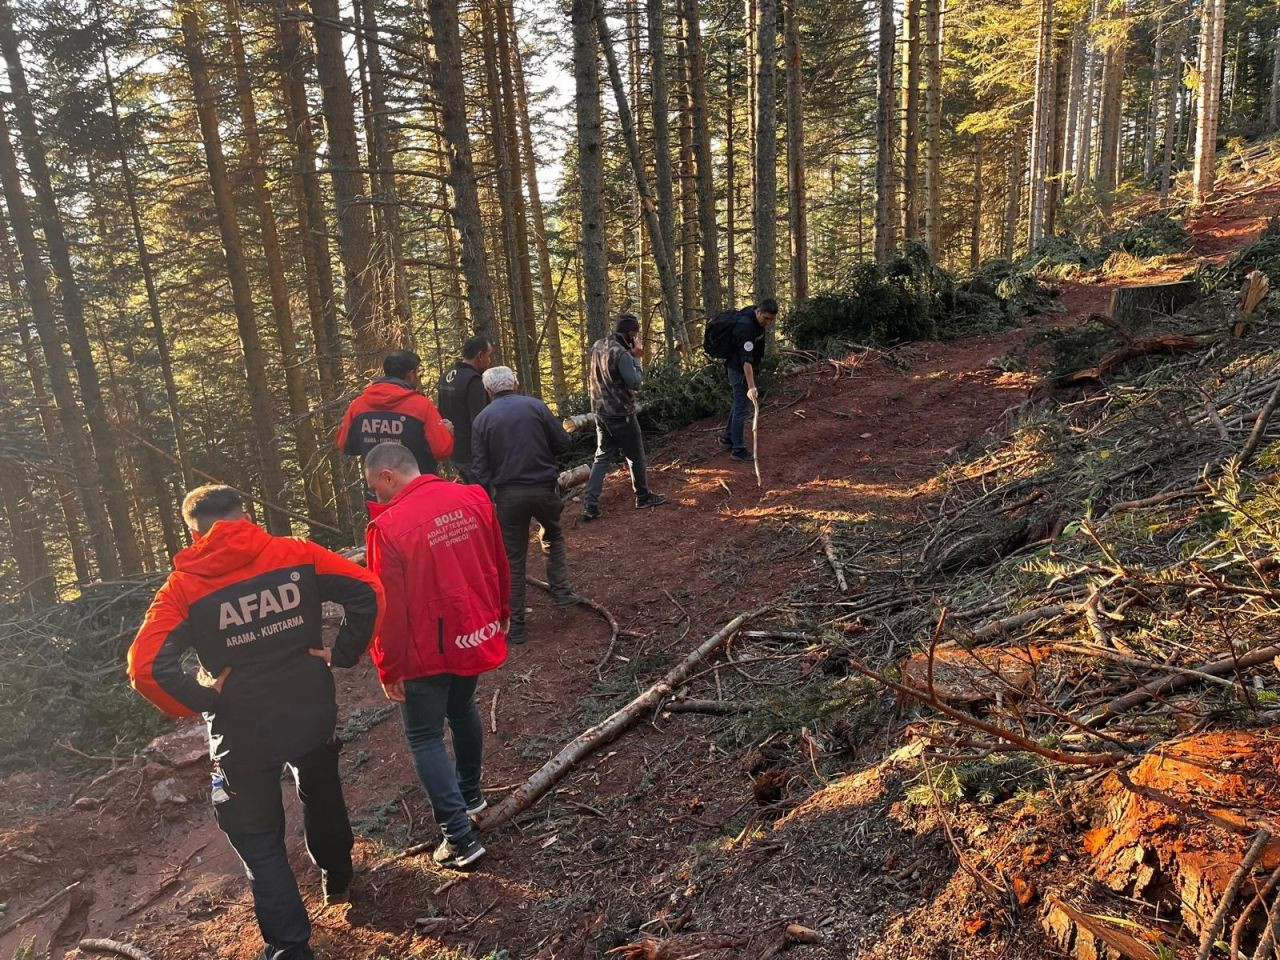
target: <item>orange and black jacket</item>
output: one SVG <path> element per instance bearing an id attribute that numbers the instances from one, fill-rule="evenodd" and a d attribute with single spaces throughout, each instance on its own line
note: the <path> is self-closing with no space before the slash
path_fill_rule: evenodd
<path id="1" fill-rule="evenodd" d="M 439 463 L 453 454 L 454 439 L 433 402 L 398 378 L 382 377 L 374 380 L 349 406 L 338 431 L 337 445 L 345 454 L 362 457 L 378 443 L 389 441 L 401 442 L 413 452 L 422 473 L 437 473 Z"/>
<path id="2" fill-rule="evenodd" d="M 351 667 L 361 658 L 375 633 L 385 604 L 379 580 L 362 567 L 305 539 L 274 537 L 247 519 L 216 522 L 208 533 L 174 558 L 174 569 L 150 607 L 128 653 L 128 670 L 134 688 L 163 711 L 177 717 L 203 713 L 209 725 L 212 757 L 229 769 L 251 772 L 294 760 L 332 738 L 336 721 L 335 689 L 329 666 L 307 651 L 322 647 L 322 603 L 327 600 L 342 605 L 346 614 L 331 655 L 333 667 Z M 220 693 L 184 670 L 184 656 L 193 649 L 202 669 L 214 678 L 230 667 Z"/>

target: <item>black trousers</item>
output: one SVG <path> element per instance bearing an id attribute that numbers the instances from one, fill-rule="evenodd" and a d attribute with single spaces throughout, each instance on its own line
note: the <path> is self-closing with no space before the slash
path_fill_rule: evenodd
<path id="1" fill-rule="evenodd" d="M 225 771 L 227 799 L 214 802 L 215 818 L 243 863 L 253 892 L 255 914 L 265 943 L 262 960 L 314 960 L 309 944 L 311 927 L 288 857 L 285 841 L 285 818 L 281 789 L 282 766 L 253 772 Z M 339 744 L 333 740 L 286 765 L 294 777 L 303 810 L 305 841 L 310 858 L 323 870 L 340 878 L 353 872 L 351 853 L 354 842 L 338 771 Z"/>
<path id="2" fill-rule="evenodd" d="M 527 555 L 531 522 L 536 519 L 543 528 L 542 539 L 548 550 L 547 575 L 554 599 L 560 600 L 572 596 L 567 569 L 567 549 L 560 520 L 564 507 L 553 483 L 529 486 L 511 485 L 497 489 L 496 510 L 510 567 L 511 581 L 511 633 L 523 637 L 525 616 Z"/>

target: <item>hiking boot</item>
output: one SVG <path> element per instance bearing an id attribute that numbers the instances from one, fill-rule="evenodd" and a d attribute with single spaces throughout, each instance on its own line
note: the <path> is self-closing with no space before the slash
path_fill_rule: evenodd
<path id="1" fill-rule="evenodd" d="M 570 591 L 558 595 L 553 598 L 553 606 L 557 609 L 563 609 L 576 606 L 582 603 L 582 597 L 574 592 Z"/>
<path id="2" fill-rule="evenodd" d="M 466 804 L 466 811 L 469 817 L 474 817 L 488 808 L 488 804 L 482 794 L 478 794 L 473 797 L 468 797 L 464 795 L 464 801 Z"/>
<path id="3" fill-rule="evenodd" d="M 508 643 L 518 645 L 525 643 L 526 639 L 524 626 L 512 624 L 510 627 L 506 638 Z"/>
<path id="4" fill-rule="evenodd" d="M 637 509 L 659 506 L 667 502 L 667 497 L 663 495 L 650 492 L 643 497 L 637 497 L 635 505 Z"/>
<path id="5" fill-rule="evenodd" d="M 731 451 L 730 459 L 736 462 L 747 463 L 752 463 L 755 459 L 751 452 L 745 449 L 740 449 Z"/>
<path id="6" fill-rule="evenodd" d="M 352 902 L 350 895 L 353 876 L 353 870 L 343 871 L 322 871 L 322 887 L 323 899 L 326 906 Z"/>
<path id="7" fill-rule="evenodd" d="M 444 840 L 433 853 L 433 860 L 442 866 L 452 869 L 461 870 L 471 866 L 485 856 L 486 850 L 472 831 L 456 841 Z"/>
<path id="8" fill-rule="evenodd" d="M 718 437 L 717 438 L 717 445 L 723 449 L 732 449 L 732 441 L 723 435 Z"/>
<path id="9" fill-rule="evenodd" d="M 581 518 L 584 522 L 588 522 L 600 519 L 602 515 L 598 506 L 592 505 L 584 506 L 581 514 Z"/>

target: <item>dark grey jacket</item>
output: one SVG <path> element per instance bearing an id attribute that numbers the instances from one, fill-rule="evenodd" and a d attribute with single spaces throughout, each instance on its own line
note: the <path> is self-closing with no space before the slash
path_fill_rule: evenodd
<path id="1" fill-rule="evenodd" d="M 497 395 L 475 419 L 472 429 L 472 466 L 475 482 L 490 488 L 514 485 L 530 486 L 554 484 L 559 474 L 558 456 L 572 447 L 572 439 L 544 402 L 535 398 L 509 392 Z"/>
<path id="2" fill-rule="evenodd" d="M 636 405 L 634 392 L 640 387 L 643 379 L 639 363 L 617 334 L 611 334 L 596 342 L 592 347 L 590 356 L 589 389 L 593 412 L 600 416 L 612 418 L 626 418 L 635 413 Z"/>

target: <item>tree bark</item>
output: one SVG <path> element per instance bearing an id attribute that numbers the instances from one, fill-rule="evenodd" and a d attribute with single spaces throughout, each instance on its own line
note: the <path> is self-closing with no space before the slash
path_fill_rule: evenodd
<path id="1" fill-rule="evenodd" d="M 359 370 L 373 369 L 388 344 L 380 327 L 375 264 L 373 258 L 373 233 L 356 135 L 354 101 L 347 73 L 338 0 L 308 0 L 314 20 L 317 74 L 322 91 L 322 100 L 328 138 L 328 162 L 337 216 L 339 253 L 343 268 L 344 303 L 348 322 L 354 334 L 354 352 Z"/>
<path id="2" fill-rule="evenodd" d="M 776 248 L 776 54 L 777 0 L 756 0 L 756 28 L 757 60 L 755 66 L 757 104 L 756 123 L 755 190 L 753 213 L 754 303 L 775 296 Z"/>
<path id="3" fill-rule="evenodd" d="M 240 23 L 240 0 L 226 0 L 227 23 L 234 68 L 240 116 L 254 204 L 256 209 L 266 268 L 274 328 L 282 362 L 290 420 L 292 425 L 308 515 L 329 526 L 337 525 L 337 515 L 328 507 L 333 495 L 325 483 L 315 425 L 312 421 L 303 366 L 299 358 L 284 261 L 275 214 L 266 180 L 266 170 L 251 80 L 246 62 Z"/>
<path id="4" fill-rule="evenodd" d="M 924 64 L 927 82 L 924 103 L 926 133 L 925 146 L 924 195 L 924 238 L 934 260 L 941 260 L 941 197 L 942 187 L 940 170 L 942 145 L 943 94 L 942 88 L 943 44 L 943 13 L 941 0 L 925 0 L 925 51 Z"/>
<path id="5" fill-rule="evenodd" d="M 1116 30 L 1103 55 L 1101 102 L 1101 118 L 1098 143 L 1096 179 L 1100 205 L 1105 213 L 1110 213 L 1113 192 L 1119 177 L 1119 160 L 1123 115 L 1123 84 L 1128 41 L 1127 32 L 1129 27 L 1126 0 L 1111 0 L 1107 18 L 1112 21 L 1122 21 L 1122 26 Z"/>
<path id="6" fill-rule="evenodd" d="M 651 236 L 656 236 L 661 227 L 645 175 L 631 112 L 603 8 L 597 6 L 595 16 L 600 45 L 604 53 L 607 69 L 615 96 L 621 128 L 628 152 L 637 191 L 640 196 L 646 222 Z M 673 328 L 680 343 L 690 346 L 687 329 L 683 321 L 677 296 L 674 268 L 659 245 L 654 244 L 654 252 L 658 269 L 666 322 Z"/>
<path id="7" fill-rule="evenodd" d="M 201 39 L 201 30 L 196 13 L 189 9 L 182 16 L 183 43 L 206 159 L 209 181 L 217 216 L 246 374 L 252 428 L 261 467 L 261 484 L 264 500 L 282 505 L 286 492 L 274 429 L 274 413 L 256 318 L 235 204 L 226 168 L 214 99 Z M 266 527 L 273 534 L 288 535 L 290 530 L 289 516 L 280 509 L 267 508 Z"/>
<path id="8" fill-rule="evenodd" d="M 1007 259 L 1012 259 L 1017 237 L 1017 227 L 1020 220 L 1021 204 L 1021 191 L 1025 170 L 1025 136 L 1015 131 L 1012 138 L 1013 142 L 1009 157 L 1007 177 L 1007 194 L 1001 248 L 1001 256 Z"/>
<path id="9" fill-rule="evenodd" d="M 737 299 L 737 177 L 735 129 L 736 81 L 734 53 L 730 51 L 725 60 L 725 85 L 726 93 L 725 126 L 726 210 L 726 293 L 729 306 L 736 305 Z"/>
<path id="10" fill-rule="evenodd" d="M 690 93 L 689 48 L 685 19 L 681 15 L 677 20 L 677 106 L 679 153 L 679 246 L 678 269 L 683 330 L 695 328 L 698 309 L 699 274 L 698 201 L 696 194 L 696 178 Z M 684 3 L 680 0 L 678 10 Z"/>
<path id="11" fill-rule="evenodd" d="M 702 38 L 699 0 L 684 0 L 684 13 L 689 59 L 689 92 L 695 157 L 699 237 L 701 245 L 701 289 L 704 309 L 709 319 L 723 310 L 723 292 L 719 260 L 719 245 L 715 198 L 714 168 L 712 158 L 706 78 L 706 64 Z"/>
<path id="12" fill-rule="evenodd" d="M 651 242 L 655 247 L 660 244 L 664 247 L 667 259 L 674 267 L 676 255 L 675 240 L 675 205 L 672 172 L 674 167 L 671 149 L 663 0 L 646 0 L 646 18 L 650 63 L 650 98 L 654 143 L 654 161 L 658 209 L 659 233 L 650 235 Z M 676 337 L 676 328 L 669 323 L 664 327 L 668 351 L 673 353 Z"/>
<path id="13" fill-rule="evenodd" d="M 1101 0 L 1092 0 L 1091 12 L 1085 23 L 1084 41 L 1087 49 L 1083 93 L 1079 105 L 1080 116 L 1077 125 L 1078 142 L 1075 151 L 1075 173 L 1073 180 L 1076 191 L 1092 180 L 1092 160 L 1093 128 L 1095 120 L 1095 105 L 1097 96 L 1098 46 L 1097 38 L 1093 37 L 1091 28 L 1098 18 Z"/>
<path id="14" fill-rule="evenodd" d="M 1045 236 L 1054 236 L 1058 209 L 1064 186 L 1063 178 L 1058 173 L 1062 169 L 1065 144 L 1067 101 L 1071 53 L 1069 37 L 1061 37 L 1055 45 L 1055 73 L 1053 103 L 1053 122 L 1049 132 L 1050 140 L 1046 170 L 1050 179 L 1045 191 Z"/>
<path id="15" fill-rule="evenodd" d="M 1159 124 L 1158 104 L 1162 87 L 1161 83 L 1166 32 L 1163 10 L 1157 13 L 1155 26 L 1156 36 L 1152 62 L 1152 76 L 1149 90 L 1147 122 L 1144 133 L 1144 149 L 1143 168 L 1145 180 L 1154 181 L 1156 174 L 1156 146 Z"/>
<path id="16" fill-rule="evenodd" d="M 786 66 L 787 108 L 788 209 L 789 219 L 791 282 L 791 299 L 796 306 L 809 298 L 807 197 L 803 99 L 804 95 L 803 68 L 800 41 L 798 0 L 785 0 L 784 21 L 784 39 Z M 935 4 L 940 0 L 929 0 Z"/>
<path id="17" fill-rule="evenodd" d="M 596 28 L 595 24 L 597 0 L 572 0 L 573 56 L 580 191 L 582 264 L 587 340 L 592 343 L 605 335 L 608 312 L 608 279 L 604 228 L 601 114 Z M 655 103 L 655 127 L 658 108 Z"/>
<path id="18" fill-rule="evenodd" d="M 1274 131 L 1280 128 L 1280 25 L 1277 25 L 1272 42 L 1272 73 L 1270 91 L 1268 119 L 1268 129 Z"/>
<path id="19" fill-rule="evenodd" d="M 427 0 L 436 57 L 432 74 L 433 88 L 441 116 L 441 124 L 449 159 L 448 183 L 454 199 L 450 213 L 459 236 L 459 258 L 467 287 L 467 300 L 474 331 L 498 338 L 498 332 L 495 327 L 493 297 L 485 249 L 483 220 L 481 215 L 466 116 L 466 104 L 456 0 Z"/>
<path id="20" fill-rule="evenodd" d="M 973 146 L 973 192 L 971 206 L 970 235 L 970 269 L 975 272 L 979 269 L 981 261 L 981 229 L 983 190 L 983 168 L 982 144 L 980 135 L 975 135 Z"/>
<path id="21" fill-rule="evenodd" d="M 35 191 L 50 263 L 58 280 L 62 301 L 64 322 L 92 446 L 100 490 L 94 495 L 104 503 L 115 547 L 99 560 L 100 573 L 108 579 L 120 572 L 129 575 L 142 571 L 141 558 L 133 529 L 114 431 L 105 405 L 86 326 L 83 296 L 71 259 L 71 248 L 58 207 L 41 135 L 38 130 L 8 0 L 0 1 L 0 48 L 6 61 L 10 87 L 10 102 L 21 137 L 23 153 L 27 163 L 28 179 Z"/>
<path id="22" fill-rule="evenodd" d="M 1201 29 L 1200 52 L 1198 59 L 1200 82 L 1197 92 L 1198 116 L 1195 159 L 1193 173 L 1193 204 L 1202 204 L 1214 190 L 1216 176 L 1216 148 L 1222 79 L 1222 57 L 1225 11 L 1225 0 L 1205 0 Z"/>
<path id="23" fill-rule="evenodd" d="M 1054 0 L 1040 0 L 1040 14 L 1036 56 L 1035 85 L 1030 153 L 1030 206 L 1028 248 L 1033 249 L 1039 244 L 1045 233 L 1048 163 L 1053 122 L 1053 34 Z"/>
<path id="24" fill-rule="evenodd" d="M 874 248 L 876 261 L 884 263 L 892 256 L 894 245 L 894 213 L 896 208 L 893 184 L 894 110 L 894 53 L 896 44 L 893 11 L 893 0 L 878 0 L 879 24 L 877 63 L 877 101 L 876 124 L 877 143 L 875 176 L 876 194 Z"/>
<path id="25" fill-rule="evenodd" d="M 1169 78 L 1166 84 L 1163 130 L 1163 155 L 1160 180 L 1160 190 L 1161 206 L 1166 206 L 1172 182 L 1172 166 L 1178 130 L 1176 120 L 1181 102 L 1182 78 L 1184 54 L 1188 33 L 1187 25 L 1184 18 L 1178 26 L 1173 39 L 1173 61 Z"/>
<path id="26" fill-rule="evenodd" d="M 904 67 L 902 73 L 902 85 L 901 133 L 903 157 L 902 164 L 902 181 L 901 231 L 904 241 L 914 240 L 918 237 L 919 132 L 920 17 L 919 12 L 920 0 L 904 0 L 903 27 Z"/>

